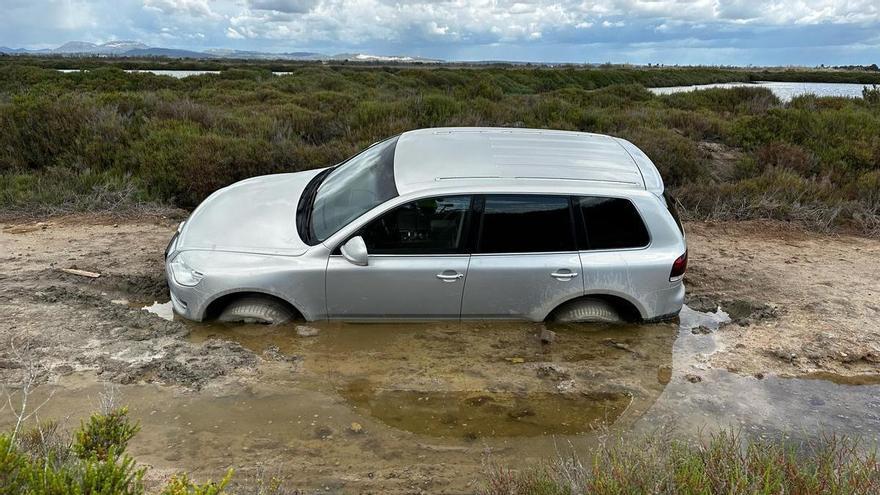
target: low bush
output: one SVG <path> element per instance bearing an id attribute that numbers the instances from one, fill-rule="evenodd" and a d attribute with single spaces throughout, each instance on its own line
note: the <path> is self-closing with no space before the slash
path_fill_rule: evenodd
<path id="1" fill-rule="evenodd" d="M 121 69 L 144 68 L 145 60 L 76 59 L 90 71 L 62 74 L 47 68 L 75 62 L 48 58 L 0 57 L 0 207 L 5 211 L 57 211 L 175 206 L 191 208 L 216 189 L 250 176 L 331 166 L 380 139 L 415 128 L 437 126 L 498 126 L 548 128 L 604 133 L 625 137 L 644 149 L 662 171 L 668 187 L 690 205 L 695 216 L 773 217 L 801 221 L 802 204 L 823 211 L 834 227 L 869 225 L 877 211 L 873 182 L 880 167 L 880 118 L 877 87 L 868 87 L 860 99 L 802 96 L 784 104 L 766 88 L 748 86 L 655 96 L 644 87 L 755 80 L 791 80 L 800 73 L 807 81 L 822 77 L 870 82 L 877 74 L 861 72 L 750 72 L 741 70 L 652 68 L 410 67 L 331 66 L 256 62 L 162 61 L 167 67 L 213 68 L 224 72 L 180 79 L 146 73 L 127 73 Z M 723 143 L 742 157 L 728 174 L 713 173 L 714 153 L 726 148 L 704 143 Z M 790 178 L 804 191 L 797 205 L 782 205 Z M 269 70 L 288 70 L 291 75 L 273 76 Z"/>
<path id="2" fill-rule="evenodd" d="M 39 424 L 14 436 L 6 433 L 0 434 L 0 492 L 4 495 L 143 495 L 148 492 L 143 479 L 147 469 L 137 467 L 135 460 L 124 452 L 127 445 L 140 429 L 129 418 L 125 407 L 94 414 L 72 434 L 72 440 L 60 429 L 57 422 Z M 223 495 L 233 473 L 231 469 L 219 482 L 209 481 L 203 484 L 192 481 L 186 474 L 179 474 L 172 477 L 159 493 L 163 495 Z M 281 493 L 277 488 L 273 491 L 265 490 L 260 493 Z"/>
<path id="3" fill-rule="evenodd" d="M 121 452 L 125 450 L 129 442 L 140 429 L 139 425 L 131 423 L 128 419 L 128 409 L 124 407 L 112 410 L 105 414 L 97 413 L 90 416 L 88 422 L 83 422 L 80 428 L 75 434 L 72 449 L 77 456 L 83 459 L 94 457 L 100 460 L 106 460 L 112 456 L 114 450 Z"/>
<path id="4" fill-rule="evenodd" d="M 865 451 L 859 442 L 834 436 L 803 443 L 749 439 L 730 432 L 720 432 L 701 444 L 666 439 L 663 435 L 649 436 L 636 441 L 621 440 L 604 443 L 584 460 L 573 454 L 565 455 L 536 468 L 520 472 L 493 465 L 489 470 L 483 493 L 489 495 L 659 494 L 718 494 L 731 495 L 780 494 L 819 495 L 831 493 L 842 495 L 862 495 L 880 491 L 880 463 L 874 451 Z"/>

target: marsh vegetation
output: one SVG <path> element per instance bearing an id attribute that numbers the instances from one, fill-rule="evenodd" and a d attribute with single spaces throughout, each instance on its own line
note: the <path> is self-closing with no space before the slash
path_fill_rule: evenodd
<path id="1" fill-rule="evenodd" d="M 267 65 L 227 67 L 220 73 L 180 79 L 146 73 L 126 73 L 117 63 L 97 63 L 87 72 L 65 73 L 26 64 L 52 65 L 52 60 L 5 59 L 0 66 L 0 207 L 9 212 L 125 209 L 145 204 L 193 207 L 215 189 L 254 175 L 310 169 L 335 164 L 375 141 L 414 128 L 438 126 L 508 126 L 561 129 L 605 133 L 628 138 L 654 159 L 671 189 L 691 218 L 771 218 L 800 221 L 821 229 L 844 227 L 877 233 L 880 202 L 880 109 L 875 92 L 859 99 L 799 97 L 784 105 L 766 88 L 734 88 L 655 96 L 644 87 L 791 77 L 789 73 L 752 73 L 740 70 L 682 69 L 478 67 L 464 68 L 333 66 L 302 64 L 291 67 L 288 75 L 274 76 Z M 802 73 L 803 79 L 866 80 L 872 73 Z"/>

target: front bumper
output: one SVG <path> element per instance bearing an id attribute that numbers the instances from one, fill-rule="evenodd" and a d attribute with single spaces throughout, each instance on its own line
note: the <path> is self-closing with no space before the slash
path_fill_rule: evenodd
<path id="1" fill-rule="evenodd" d="M 178 284 L 174 279 L 168 260 L 166 260 L 165 269 L 167 283 L 169 290 L 171 303 L 175 314 L 187 319 L 197 321 L 202 321 L 206 304 L 206 298 L 204 292 L 197 286 L 189 287 Z"/>

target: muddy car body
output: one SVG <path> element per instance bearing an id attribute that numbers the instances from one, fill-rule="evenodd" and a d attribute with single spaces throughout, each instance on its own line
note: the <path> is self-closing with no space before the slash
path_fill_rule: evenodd
<path id="1" fill-rule="evenodd" d="M 181 226 L 166 251 L 166 270 L 175 312 L 187 318 L 279 322 L 298 315 L 307 320 L 452 319 L 600 320 L 627 317 L 650 320 L 678 314 L 685 294 L 682 279 L 687 257 L 683 231 L 664 195 L 663 182 L 655 166 L 638 148 L 621 138 L 576 132 L 493 128 L 438 128 L 407 132 L 379 143 L 334 168 L 251 178 L 217 191 L 204 201 Z"/>

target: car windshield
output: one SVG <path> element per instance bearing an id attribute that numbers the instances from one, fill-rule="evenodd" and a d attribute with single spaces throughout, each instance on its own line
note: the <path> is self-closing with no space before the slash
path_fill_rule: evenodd
<path id="1" fill-rule="evenodd" d="M 318 188 L 311 217 L 311 232 L 317 240 L 323 241 L 353 220 L 378 205 L 398 195 L 394 179 L 393 166 L 394 154 L 398 138 L 395 137 L 374 145 L 343 163 L 329 174 Z"/>

